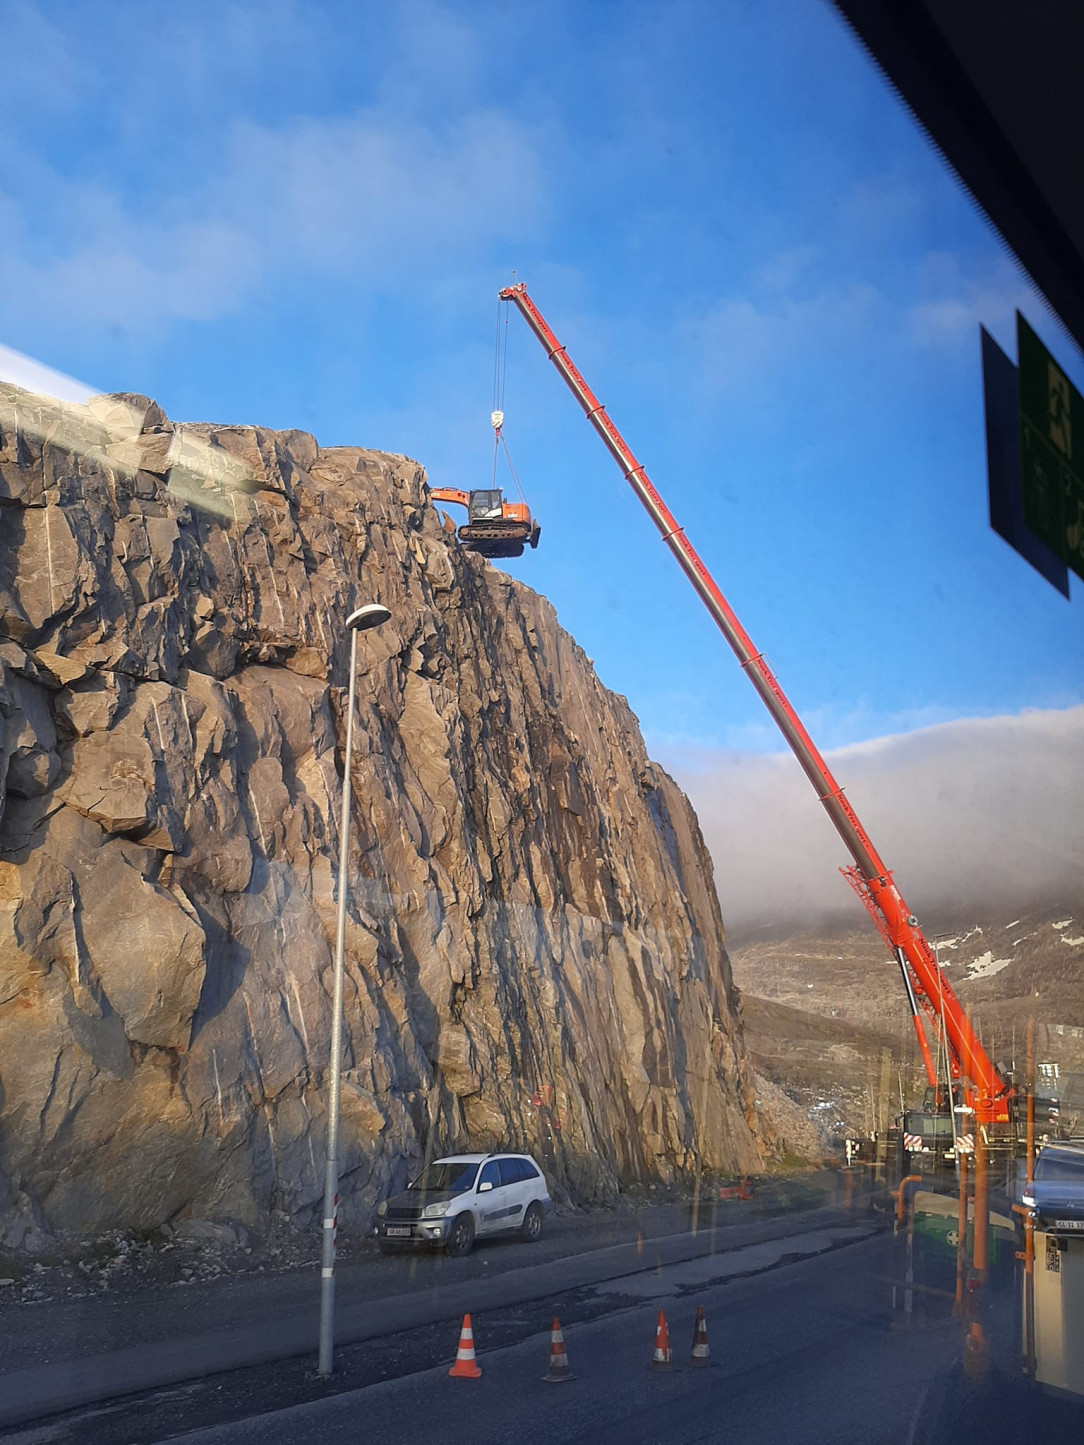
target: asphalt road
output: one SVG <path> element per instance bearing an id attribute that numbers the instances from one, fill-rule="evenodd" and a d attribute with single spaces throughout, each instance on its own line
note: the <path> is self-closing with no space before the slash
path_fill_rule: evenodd
<path id="1" fill-rule="evenodd" d="M 586 1319 L 613 1310 L 613 1299 L 655 1287 L 642 1281 L 668 1269 L 732 1276 L 776 1267 L 785 1256 L 826 1248 L 884 1223 L 862 1212 L 820 1209 L 771 1218 L 746 1216 L 743 1223 L 632 1241 L 540 1261 L 528 1247 L 514 1252 L 520 1266 L 487 1272 L 484 1256 L 500 1246 L 480 1246 L 481 1268 L 468 1278 L 431 1274 L 428 1289 L 408 1289 L 418 1263 L 406 1257 L 384 1262 L 397 1267 L 400 1289 L 377 1298 L 340 1293 L 336 1333 L 339 1346 L 333 1390 L 409 1372 L 445 1356 L 448 1336 L 467 1309 L 492 1321 L 504 1341 L 532 1333 L 555 1301 L 570 1317 Z M 312 1381 L 314 1309 L 286 1309 L 230 1330 L 212 1329 L 132 1344 L 105 1353 L 83 1354 L 5 1372 L 0 1387 L 0 1428 L 52 1419 L 42 1439 L 98 1439 L 162 1439 L 177 1421 L 215 1420 L 266 1409 L 270 1404 L 328 1394 L 327 1384 Z"/>
<path id="2" fill-rule="evenodd" d="M 289 1441 L 457 1442 L 485 1437 L 529 1442 L 576 1441 L 844 1441 L 933 1445 L 973 1438 L 982 1445 L 1038 1440 L 1047 1445 L 1084 1439 L 1084 1407 L 1038 1397 L 1018 1379 L 1012 1264 L 991 1281 L 983 1311 L 990 1348 L 988 1373 L 975 1385 L 961 1371 L 962 1326 L 951 1315 L 951 1298 L 936 1287 L 915 1292 L 911 1317 L 903 1309 L 901 1241 L 894 1241 L 882 1215 L 817 1211 L 781 1220 L 754 1220 L 705 1236 L 670 1235 L 636 1247 L 614 1246 L 455 1285 L 427 1316 L 425 1294 L 406 1291 L 380 1327 L 336 1351 L 336 1373 L 331 1383 L 314 1378 L 311 1358 L 294 1358 L 196 1378 L 47 1418 L 2 1435 L 6 1445 L 143 1445 L 168 1439 L 210 1445 Z M 448 1379 L 460 1320 L 447 1317 L 461 1288 L 469 1292 L 482 1375 L 478 1381 Z M 552 1315 L 562 1319 L 575 1380 L 559 1387 L 544 1383 Z M 660 1375 L 649 1368 L 658 1308 L 667 1311 L 674 1347 L 674 1369 Z M 688 1362 L 695 1305 L 706 1308 L 713 1365 L 698 1371 Z M 0 1405 L 18 1393 L 19 1375 L 5 1379 Z"/>
<path id="3" fill-rule="evenodd" d="M 290 1267 L 269 1265 L 265 1270 L 141 1285 L 116 1284 L 98 1294 L 86 1286 L 76 1296 L 58 1287 L 48 1291 L 49 1271 L 40 1276 L 50 1296 L 24 1305 L 0 1290 L 0 1377 L 32 1367 L 96 1356 L 130 1347 L 263 1326 L 267 1321 L 309 1314 L 315 1322 L 319 1306 L 319 1237 L 314 1235 L 312 1259 Z M 603 1248 L 687 1232 L 692 1224 L 689 1204 L 638 1204 L 630 1207 L 548 1217 L 542 1239 L 531 1247 L 507 1236 L 481 1242 L 467 1259 L 452 1259 L 436 1251 L 383 1258 L 370 1242 L 344 1239 L 336 1269 L 339 1311 L 363 1301 L 437 1292 L 447 1286 L 477 1280 Z M 760 1185 L 752 1201 L 704 1201 L 696 1223 L 699 1231 L 777 1217 L 839 1202 L 841 1195 L 837 1171 Z"/>
<path id="4" fill-rule="evenodd" d="M 611 1286 L 611 1308 L 600 1317 L 567 1326 L 566 1340 L 574 1381 L 557 1386 L 544 1382 L 549 1336 L 540 1330 L 505 1346 L 483 1316 L 475 1323 L 481 1380 L 449 1379 L 454 1340 L 440 1365 L 358 1390 L 228 1425 L 175 1436 L 189 1445 L 268 1445 L 312 1439 L 327 1445 L 355 1445 L 359 1439 L 405 1445 L 439 1439 L 442 1445 L 475 1445 L 479 1439 L 514 1440 L 519 1443 L 620 1441 L 624 1445 L 680 1445 L 723 1440 L 825 1445 L 942 1445 L 972 1437 L 983 1445 L 1038 1439 L 1045 1445 L 1082 1437 L 1084 1408 L 1040 1400 L 1017 1384 L 1012 1361 L 993 1360 L 984 1381 L 972 1386 L 961 1370 L 962 1330 L 945 1303 L 927 1300 L 908 1328 L 900 1309 L 893 1308 L 891 1282 L 900 1260 L 892 1239 L 883 1231 L 753 1276 L 727 1276 L 724 1255 L 676 1265 Z M 676 1365 L 668 1374 L 650 1368 L 657 1310 L 665 1307 L 673 1336 Z M 695 1370 L 687 1360 L 696 1304 L 704 1305 L 709 1327 L 712 1367 Z M 1012 1312 L 1012 1293 L 1006 1290 L 993 1303 L 1002 1315 Z"/>
<path id="5" fill-rule="evenodd" d="M 319 1292 L 318 1270 L 311 1267 L 45 1301 L 6 1308 L 0 1315 L 0 1429 L 141 1390 L 154 1389 L 279 1360 L 307 1359 L 314 1349 Z M 473 1309 L 504 1307 L 691 1254 L 730 1248 L 793 1230 L 792 1221 L 818 1217 L 818 1211 L 793 1207 L 814 1205 L 838 1184 L 829 1174 L 804 1183 L 798 1191 L 786 1185 L 763 1190 L 753 1201 L 720 1203 L 699 1209 L 694 1226 L 686 1203 L 551 1219 L 541 1241 L 529 1247 L 514 1239 L 482 1240 L 468 1259 L 453 1260 L 434 1252 L 384 1258 L 371 1249 L 339 1266 L 337 1282 L 336 1341 L 344 1343 L 393 1335 Z"/>

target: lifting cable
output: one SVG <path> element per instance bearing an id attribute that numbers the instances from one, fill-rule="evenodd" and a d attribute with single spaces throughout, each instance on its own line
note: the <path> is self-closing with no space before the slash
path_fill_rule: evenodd
<path id="1" fill-rule="evenodd" d="M 508 323 L 507 304 L 498 299 L 494 356 L 492 403 L 493 411 L 503 410 L 507 363 Z M 504 328 L 502 337 L 502 318 L 504 323 Z"/>
<path id="2" fill-rule="evenodd" d="M 494 422 L 494 446 L 492 476 L 492 488 L 497 491 L 498 452 L 503 448 L 506 463 L 520 500 L 526 505 L 527 499 L 513 464 L 502 430 L 506 388 L 509 310 L 508 303 L 498 299 L 494 357 L 492 403 L 493 416 L 502 418 L 500 422 Z"/>
<path id="3" fill-rule="evenodd" d="M 492 398 L 492 415 L 494 431 L 494 443 L 491 488 L 497 490 L 498 453 L 501 436 L 500 426 L 503 421 L 503 411 L 507 358 L 508 320 L 507 305 L 498 298 L 494 354 Z M 504 333 L 502 338 L 502 318 L 504 322 Z"/>
<path id="4" fill-rule="evenodd" d="M 527 499 L 513 464 L 511 458 L 507 445 L 502 433 L 498 432 L 497 434 L 504 451 L 506 463 L 513 480 L 520 499 L 524 504 L 527 504 Z"/>

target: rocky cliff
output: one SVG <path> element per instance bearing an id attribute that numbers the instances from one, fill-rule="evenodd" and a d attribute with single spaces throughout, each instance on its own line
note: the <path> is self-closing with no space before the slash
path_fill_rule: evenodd
<path id="1" fill-rule="evenodd" d="M 526 1145 L 572 1197 L 606 1196 L 621 1180 L 667 1178 L 696 1164 L 735 1171 L 757 1166 L 752 1097 L 709 860 L 688 801 L 647 755 L 627 703 L 606 690 L 545 599 L 457 546 L 428 501 L 424 471 L 406 458 L 346 447 L 321 449 L 307 433 L 173 423 L 146 397 L 114 395 L 74 408 L 1 385 L 0 406 L 0 1241 L 109 1226 L 149 1229 L 181 1218 L 311 1222 L 322 1188 L 347 662 L 343 620 L 362 600 L 386 603 L 393 620 L 361 638 L 350 847 L 342 1165 L 344 1218 L 359 1224 L 423 1154 L 451 1146 Z"/>

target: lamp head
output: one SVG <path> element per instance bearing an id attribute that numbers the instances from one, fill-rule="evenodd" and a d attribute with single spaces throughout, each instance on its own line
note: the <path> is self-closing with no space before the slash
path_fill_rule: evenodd
<path id="1" fill-rule="evenodd" d="M 378 626 L 388 621 L 391 616 L 390 610 L 381 604 L 375 603 L 369 603 L 363 605 L 350 614 L 346 620 L 346 629 L 364 631 Z"/>

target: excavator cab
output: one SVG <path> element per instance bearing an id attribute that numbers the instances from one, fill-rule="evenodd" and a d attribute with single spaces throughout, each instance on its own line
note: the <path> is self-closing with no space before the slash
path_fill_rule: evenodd
<path id="1" fill-rule="evenodd" d="M 503 492 L 499 489 L 491 490 L 475 490 L 469 493 L 468 514 L 470 524 L 498 521 L 503 519 Z"/>

